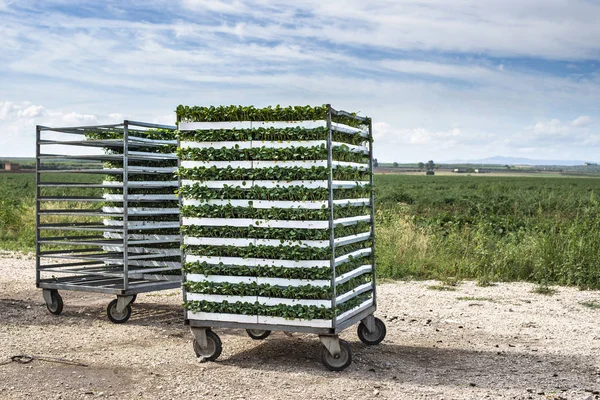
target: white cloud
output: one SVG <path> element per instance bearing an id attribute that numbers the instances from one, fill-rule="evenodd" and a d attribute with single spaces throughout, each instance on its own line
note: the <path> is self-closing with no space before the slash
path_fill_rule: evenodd
<path id="1" fill-rule="evenodd" d="M 26 4 L 29 9 L 41 8 L 39 18 L 32 19 L 13 10 L 0 16 L 0 49 L 4 54 L 0 70 L 0 94 L 0 132 L 12 132 L 13 141 L 4 140 L 2 149 L 32 152 L 33 144 L 23 144 L 15 139 L 19 130 L 30 140 L 34 124 L 73 125 L 118 121 L 127 118 L 173 124 L 172 110 L 179 104 L 332 104 L 336 107 L 366 113 L 376 121 L 375 155 L 383 160 L 451 159 L 468 154 L 496 155 L 526 148 L 548 152 L 569 146 L 596 158 L 599 149 L 576 147 L 585 141 L 592 147 L 592 120 L 600 117 L 596 108 L 600 100 L 600 73 L 579 75 L 546 73 L 538 68 L 549 58 L 577 63 L 600 58 L 600 31 L 596 16 L 600 15 L 600 6 L 581 0 L 570 1 L 568 7 L 559 0 L 525 2 L 510 0 L 481 2 L 457 0 L 450 7 L 443 0 L 372 1 L 268 0 L 206 1 L 182 0 L 167 8 L 153 0 L 146 3 L 149 10 L 165 12 L 159 21 L 142 21 L 126 2 L 112 14 L 105 10 L 87 18 L 48 11 L 57 0 Z M 525 130 L 533 115 L 560 117 L 555 121 L 544 116 Z M 567 144 L 572 131 L 577 131 L 577 144 Z M 518 61 L 522 55 L 532 62 Z"/>
<path id="2" fill-rule="evenodd" d="M 571 125 L 577 127 L 584 127 L 589 125 L 592 124 L 593 121 L 591 117 L 589 116 L 581 116 L 572 121 Z"/>
<path id="3" fill-rule="evenodd" d="M 41 105 L 35 105 L 28 102 L 20 102 L 0 101 L 0 126 L 2 130 L 0 137 L 0 149 L 10 149 L 10 151 L 3 151 L 2 155 L 23 156 L 32 156 L 35 152 L 35 125 L 55 127 L 92 125 L 123 122 L 122 114 L 99 115 L 78 113 L 52 109 L 48 109 Z"/>

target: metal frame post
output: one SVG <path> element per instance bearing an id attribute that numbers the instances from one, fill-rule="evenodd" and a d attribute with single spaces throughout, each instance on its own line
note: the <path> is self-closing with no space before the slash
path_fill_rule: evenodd
<path id="1" fill-rule="evenodd" d="M 186 282 L 185 261 L 184 241 L 184 237 L 182 229 L 183 225 L 183 217 L 181 211 L 180 211 L 179 215 L 180 227 L 179 231 L 180 235 L 180 256 L 182 269 L 181 270 L 181 281 L 182 289 L 185 282 Z M 182 184 L 181 185 L 182 180 L 179 171 L 181 167 L 181 157 L 178 157 L 177 162 L 178 167 L 177 171 L 178 187 L 177 191 L 178 195 L 179 210 L 181 210 L 183 205 L 182 200 L 181 190 Z M 182 300 L 184 303 L 187 302 L 187 290 L 183 289 L 182 292 Z M 183 314 L 184 320 L 187 324 L 187 310 L 183 307 Z M 177 148 L 181 148 L 180 142 L 181 142 L 179 133 L 177 136 Z M 177 120 L 177 132 L 179 132 L 180 117 L 178 115 Z M 204 334 L 204 341 L 206 336 Z M 191 331 L 194 333 L 194 330 Z"/>
<path id="2" fill-rule="evenodd" d="M 36 222 L 36 240 L 35 244 L 36 254 L 36 287 L 39 287 L 39 284 L 41 276 L 40 269 L 41 265 L 40 254 L 40 246 L 39 242 L 40 238 L 40 217 L 39 213 L 40 209 L 40 201 L 39 199 L 41 195 L 40 186 L 40 171 L 41 167 L 40 154 L 41 126 L 36 124 L 36 189 L 35 208 L 36 212 L 35 216 Z"/>
<path id="3" fill-rule="evenodd" d="M 129 126 L 129 122 L 125 119 L 123 126 L 123 177 L 122 181 L 123 185 L 122 189 L 123 203 L 123 278 L 123 290 L 127 291 L 129 287 L 128 270 L 129 265 L 128 254 L 128 179 L 128 162 Z"/>
<path id="4" fill-rule="evenodd" d="M 369 135 L 368 139 L 369 145 L 369 161 L 370 177 L 371 193 L 370 197 L 371 219 L 371 233 L 372 249 L 371 253 L 373 269 L 372 271 L 373 283 L 372 281 L 373 291 L 373 305 L 377 306 L 376 291 L 377 284 L 376 279 L 375 242 L 375 219 L 374 188 L 373 151 L 372 120 L 369 118 Z"/>
<path id="5" fill-rule="evenodd" d="M 328 160 L 328 184 L 329 194 L 328 203 L 330 211 L 329 219 L 330 239 L 329 238 L 331 253 L 330 263 L 332 276 L 331 283 L 333 291 L 332 304 L 333 315 L 332 328 L 335 329 L 337 316 L 335 311 L 336 309 L 336 302 L 337 292 L 336 288 L 335 253 L 334 213 L 333 190 L 333 160 L 332 127 L 332 108 L 328 103 L 327 108 L 328 109 L 327 116 L 327 126 L 328 134 L 327 138 Z"/>

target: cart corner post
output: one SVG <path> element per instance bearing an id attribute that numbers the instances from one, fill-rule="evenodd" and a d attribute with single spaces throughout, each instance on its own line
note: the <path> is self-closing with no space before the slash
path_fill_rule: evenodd
<path id="1" fill-rule="evenodd" d="M 128 244 L 129 240 L 128 207 L 128 190 L 129 186 L 128 182 L 129 176 L 128 163 L 129 165 L 129 159 L 128 155 L 129 151 L 129 121 L 125 120 L 123 124 L 123 187 L 122 191 L 123 209 L 123 290 L 126 292 L 129 288 L 129 248 Z"/>
<path id="2" fill-rule="evenodd" d="M 40 273 L 40 269 L 41 265 L 40 260 L 40 211 L 40 197 L 41 193 L 40 186 L 40 172 L 41 166 L 40 155 L 41 125 L 36 125 L 36 188 L 35 207 L 36 235 L 35 243 L 36 259 L 36 287 L 39 287 L 41 274 Z"/>

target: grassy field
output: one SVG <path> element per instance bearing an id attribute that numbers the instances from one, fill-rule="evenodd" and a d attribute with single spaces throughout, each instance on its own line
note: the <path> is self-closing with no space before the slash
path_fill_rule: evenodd
<path id="1" fill-rule="evenodd" d="M 433 176 L 379 175 L 376 180 L 377 234 L 377 258 L 380 276 L 394 278 L 433 278 L 445 280 L 472 278 L 483 284 L 500 280 L 505 281 L 522 280 L 538 282 L 543 285 L 555 283 L 579 286 L 585 288 L 600 288 L 600 243 L 597 236 L 600 231 L 600 205 L 595 194 L 600 188 L 600 178 L 570 178 L 470 176 Z"/>
<path id="2" fill-rule="evenodd" d="M 600 204 L 595 196 L 600 190 L 600 179 L 587 177 L 561 177 L 527 176 L 509 177 L 485 175 L 471 176 L 465 175 L 435 176 L 390 174 L 376 176 L 377 263 L 380 277 L 399 279 L 418 279 L 433 278 L 448 281 L 464 279 L 476 279 L 483 284 L 495 281 L 526 280 L 540 283 L 576 285 L 583 288 L 600 288 Z M 0 174 L 0 249 L 33 251 L 35 238 L 34 219 L 35 174 Z"/>

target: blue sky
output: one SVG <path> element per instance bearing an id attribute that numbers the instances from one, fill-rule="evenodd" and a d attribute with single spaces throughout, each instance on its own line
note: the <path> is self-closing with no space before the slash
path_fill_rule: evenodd
<path id="1" fill-rule="evenodd" d="M 497 155 L 541 159 L 600 160 L 600 0 L 370 0 L 223 1 L 217 0 L 125 1 L 0 0 L 0 156 L 33 156 L 35 124 L 59 126 L 117 122 L 123 118 L 173 124 L 177 104 L 200 105 L 238 104 L 262 106 L 331 103 L 334 107 L 369 115 L 374 119 L 375 155 L 382 161 L 412 162 L 429 160 L 476 159 Z"/>

